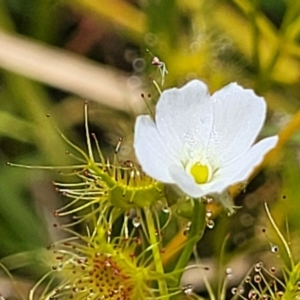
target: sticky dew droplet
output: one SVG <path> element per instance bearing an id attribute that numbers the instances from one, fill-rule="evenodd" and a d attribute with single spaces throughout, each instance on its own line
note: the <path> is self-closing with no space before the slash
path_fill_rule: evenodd
<path id="1" fill-rule="evenodd" d="M 257 299 L 258 293 L 253 289 L 251 289 L 248 293 L 248 298 L 251 300 Z"/>
<path id="2" fill-rule="evenodd" d="M 212 215 L 212 210 L 211 209 L 207 209 L 206 213 L 206 217 L 209 218 L 211 218 L 213 214 Z"/>
<path id="3" fill-rule="evenodd" d="M 134 217 L 132 221 L 132 223 L 135 228 L 137 228 L 141 225 L 140 220 L 140 218 L 138 217 Z"/>
<path id="4" fill-rule="evenodd" d="M 190 285 L 188 285 L 184 287 L 183 286 L 183 290 L 184 294 L 190 296 L 188 295 L 192 295 L 193 291 L 193 289 L 192 285 L 188 284 Z"/>
<path id="5" fill-rule="evenodd" d="M 255 264 L 254 269 L 255 272 L 260 272 L 263 266 L 263 263 L 261 262 L 259 262 Z"/>
<path id="6" fill-rule="evenodd" d="M 247 276 L 245 279 L 245 283 L 250 283 L 251 281 L 251 276 Z"/>
<path id="7" fill-rule="evenodd" d="M 212 204 L 213 202 L 213 198 L 209 196 L 206 196 L 202 198 L 205 204 Z"/>
<path id="8" fill-rule="evenodd" d="M 167 214 L 171 211 L 170 210 L 169 207 L 166 206 L 162 208 L 162 211 Z"/>
<path id="9" fill-rule="evenodd" d="M 260 283 L 262 279 L 261 276 L 256 274 L 254 277 L 254 282 L 259 283 Z"/>
<path id="10" fill-rule="evenodd" d="M 212 220 L 207 220 L 207 225 L 206 223 L 207 227 L 207 228 L 212 229 L 214 228 L 215 224 L 216 223 Z"/>
<path id="11" fill-rule="evenodd" d="M 185 231 L 184 229 L 183 233 L 185 236 L 189 234 L 191 227 L 191 222 L 187 222 L 189 223 L 186 225 Z"/>
<path id="12" fill-rule="evenodd" d="M 282 291 L 278 291 L 277 293 L 277 297 L 280 298 L 282 298 L 284 294 Z"/>
<path id="13" fill-rule="evenodd" d="M 232 269 L 230 268 L 226 268 L 225 273 L 227 277 L 232 277 L 233 273 Z"/>
<path id="14" fill-rule="evenodd" d="M 279 249 L 277 245 L 272 245 L 271 248 L 271 252 L 274 253 L 278 253 Z"/>

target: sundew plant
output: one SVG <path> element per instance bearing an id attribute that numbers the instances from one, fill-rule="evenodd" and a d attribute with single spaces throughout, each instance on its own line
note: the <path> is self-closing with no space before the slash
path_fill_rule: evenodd
<path id="1" fill-rule="evenodd" d="M 215 0 L 209 1 L 165 0 L 105 0 L 47 1 L 0 0 L 0 300 L 18 299 L 25 300 L 189 300 L 259 300 L 300 299 L 299 210 L 300 164 L 299 160 L 300 94 L 300 2 L 289 0 Z"/>

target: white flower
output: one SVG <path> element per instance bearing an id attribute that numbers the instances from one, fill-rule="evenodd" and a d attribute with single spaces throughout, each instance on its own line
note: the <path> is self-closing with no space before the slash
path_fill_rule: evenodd
<path id="1" fill-rule="evenodd" d="M 230 84 L 210 96 L 204 83 L 198 80 L 193 80 L 180 89 L 174 88 L 167 90 L 162 93 L 156 108 L 155 123 L 150 116 L 143 115 L 138 117 L 136 123 L 134 145 L 138 160 L 143 170 L 153 178 L 164 183 L 175 184 L 189 196 L 196 198 L 208 195 L 224 193 L 229 186 L 246 180 L 257 165 L 261 163 L 265 154 L 277 145 L 278 136 L 266 138 L 253 145 L 264 123 L 266 115 L 266 104 L 264 99 L 257 96 L 251 89 L 244 89 L 235 83 Z"/>

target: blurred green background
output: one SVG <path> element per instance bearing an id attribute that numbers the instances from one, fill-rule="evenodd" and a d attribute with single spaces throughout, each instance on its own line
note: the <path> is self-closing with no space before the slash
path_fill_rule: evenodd
<path id="1" fill-rule="evenodd" d="M 0 0 L 0 257 L 46 246 L 59 236 L 52 226 L 53 221 L 52 211 L 60 205 L 61 200 L 51 185 L 51 181 L 60 178 L 55 172 L 14 168 L 6 165 L 6 161 L 35 165 L 65 165 L 70 163 L 65 142 L 60 137 L 56 127 L 70 139 L 84 148 L 83 111 L 83 100 L 90 100 L 91 130 L 96 132 L 103 148 L 109 153 L 121 135 L 126 138 L 120 155 L 125 159 L 133 159 L 132 136 L 135 116 L 146 111 L 141 94 L 151 94 L 151 101 L 156 102 L 158 94 L 152 83 L 153 78 L 161 85 L 161 79 L 157 67 L 150 64 L 154 55 L 166 64 L 168 70 L 163 87 L 178 86 L 193 78 L 204 80 L 212 92 L 233 81 L 253 89 L 268 101 L 269 115 L 261 136 L 275 134 L 282 130 L 282 141 L 278 149 L 268 161 L 268 170 L 260 173 L 249 186 L 236 200 L 243 208 L 232 219 L 221 215 L 215 228 L 207 233 L 203 240 L 214 250 L 209 252 L 217 255 L 226 233 L 231 232 L 229 252 L 249 253 L 261 247 L 254 234 L 259 226 L 267 226 L 268 221 L 263 211 L 263 201 L 270 201 L 274 217 L 283 229 L 287 215 L 290 225 L 290 233 L 296 246 L 300 227 L 299 194 L 300 190 L 299 147 L 300 135 L 296 133 L 299 126 L 300 86 L 300 2 L 291 0 L 83 0 Z M 205 257 L 207 250 L 199 244 L 199 250 Z"/>

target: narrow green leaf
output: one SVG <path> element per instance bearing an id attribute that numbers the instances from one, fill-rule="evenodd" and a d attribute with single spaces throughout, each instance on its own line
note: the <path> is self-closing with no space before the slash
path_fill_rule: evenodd
<path id="1" fill-rule="evenodd" d="M 34 127 L 32 124 L 17 117 L 12 115 L 9 113 L 4 111 L 0 111 L 0 135 L 9 137 L 18 140 L 22 142 L 32 142 L 31 132 L 33 131 Z"/>

